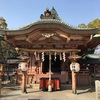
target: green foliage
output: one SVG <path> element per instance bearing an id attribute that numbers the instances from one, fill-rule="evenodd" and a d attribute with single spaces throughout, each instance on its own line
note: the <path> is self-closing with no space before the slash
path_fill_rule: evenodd
<path id="1" fill-rule="evenodd" d="M 79 24 L 78 27 L 81 28 L 87 28 L 87 24 L 86 26 L 83 22 L 82 24 Z"/>
<path id="2" fill-rule="evenodd" d="M 16 49 L 15 51 L 14 47 L 11 46 L 6 42 L 2 39 L 0 42 L 0 62 L 5 64 L 5 65 L 4 69 L 7 74 L 7 80 L 9 80 L 9 73 L 7 60 L 10 58 L 16 58 L 17 54 Z"/>
<path id="3" fill-rule="evenodd" d="M 7 25 L 6 20 L 2 17 L 0 17 L 0 29 L 7 29 Z"/>
<path id="4" fill-rule="evenodd" d="M 98 19 L 95 19 L 87 25 L 89 26 L 87 27 L 92 28 L 99 28 L 100 30 L 100 19 L 96 18 Z"/>
<path id="5" fill-rule="evenodd" d="M 100 34 L 100 19 L 98 18 L 95 19 L 87 24 L 87 25 L 83 23 L 78 25 L 79 28 L 98 28 Z"/>
<path id="6" fill-rule="evenodd" d="M 2 40 L 0 42 L 0 60 L 1 60 L 5 63 L 6 63 L 8 58 L 14 58 L 18 55 L 15 49 L 13 49 L 15 48 L 11 46 L 6 42 Z"/>

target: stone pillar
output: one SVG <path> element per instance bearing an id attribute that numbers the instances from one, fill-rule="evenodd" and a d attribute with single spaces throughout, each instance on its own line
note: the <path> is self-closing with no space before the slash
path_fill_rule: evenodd
<path id="1" fill-rule="evenodd" d="M 100 81 L 98 80 L 96 80 L 95 83 L 96 97 L 96 100 L 100 100 Z"/>

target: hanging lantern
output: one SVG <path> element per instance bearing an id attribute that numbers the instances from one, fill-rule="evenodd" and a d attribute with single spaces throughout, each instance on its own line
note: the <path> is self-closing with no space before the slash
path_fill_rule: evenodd
<path id="1" fill-rule="evenodd" d="M 22 71 L 27 71 L 28 69 L 28 64 L 25 62 L 21 62 L 20 64 L 19 62 L 18 69 Z"/>
<path id="2" fill-rule="evenodd" d="M 75 72 L 79 72 L 80 70 L 80 64 L 76 62 L 72 62 L 70 65 L 70 70 Z"/>

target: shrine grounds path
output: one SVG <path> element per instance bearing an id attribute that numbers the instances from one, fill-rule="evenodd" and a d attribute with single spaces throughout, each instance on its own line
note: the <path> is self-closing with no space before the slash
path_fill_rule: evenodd
<path id="1" fill-rule="evenodd" d="M 46 91 L 43 91 L 39 90 L 39 84 L 35 84 L 37 85 L 28 86 L 27 88 L 27 92 L 29 93 L 25 94 L 22 94 L 21 91 L 21 86 L 14 86 L 10 87 L 2 88 L 2 92 L 1 90 L 2 96 L 1 94 L 0 100 L 96 100 L 96 98 L 95 87 L 93 86 L 81 86 L 77 88 L 77 94 L 75 95 L 76 94 L 72 94 L 71 85 L 67 84 L 61 84 L 61 90 L 57 91 L 50 92 Z"/>

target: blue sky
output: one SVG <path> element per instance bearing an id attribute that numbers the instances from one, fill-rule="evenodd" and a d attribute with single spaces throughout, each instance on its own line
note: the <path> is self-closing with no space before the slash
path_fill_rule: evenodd
<path id="1" fill-rule="evenodd" d="M 71 25 L 76 26 L 79 24 L 83 23 L 87 24 L 92 21 L 92 20 L 96 18 L 100 18 L 100 0 L 0 0 L 0 17 L 4 17 L 5 18 L 7 23 L 8 23 L 8 28 L 11 29 L 15 29 L 24 26 L 29 23 L 34 22 L 40 19 L 40 15 L 44 13 L 44 12 L 47 7 L 51 10 L 52 6 L 54 6 L 57 12 L 62 19 L 67 23 Z"/>

